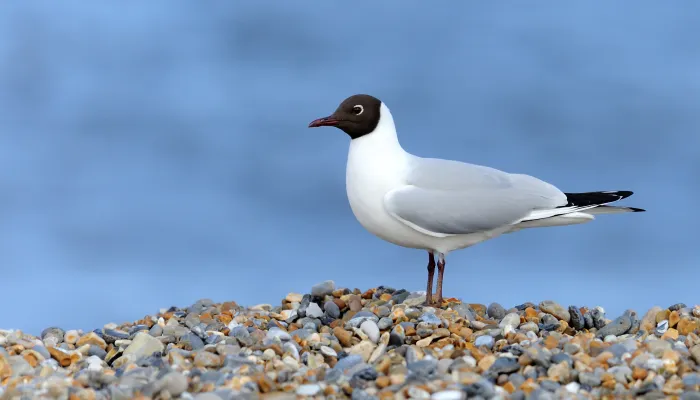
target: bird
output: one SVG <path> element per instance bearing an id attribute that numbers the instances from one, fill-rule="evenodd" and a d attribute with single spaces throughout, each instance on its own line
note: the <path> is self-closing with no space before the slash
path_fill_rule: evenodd
<path id="1" fill-rule="evenodd" d="M 426 305 L 441 306 L 444 301 L 442 290 L 447 255 L 451 252 L 469 247 L 505 234 L 528 228 L 562 226 L 590 222 L 596 215 L 646 211 L 640 208 L 608 205 L 631 196 L 634 192 L 625 190 L 566 193 L 551 184 L 530 175 L 506 172 L 490 167 L 453 160 L 420 157 L 405 151 L 399 142 L 393 117 L 387 105 L 377 98 L 367 94 L 355 94 L 343 100 L 331 115 L 313 120 L 308 127 L 334 127 L 346 133 L 350 138 L 346 169 L 346 192 L 350 207 L 357 220 L 367 231 L 388 242 L 404 247 L 428 251 Z M 433 282 L 436 265 L 438 273 L 435 296 L 433 296 Z"/>

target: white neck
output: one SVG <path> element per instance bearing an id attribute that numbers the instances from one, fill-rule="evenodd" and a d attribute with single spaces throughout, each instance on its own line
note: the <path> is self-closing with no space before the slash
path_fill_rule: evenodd
<path id="1" fill-rule="evenodd" d="M 373 132 L 356 139 L 351 140 L 350 147 L 350 153 L 356 152 L 360 152 L 368 156 L 372 154 L 385 157 L 404 157 L 406 153 L 401 146 L 398 139 L 393 118 L 390 111 L 383 102 L 380 107 L 380 120 Z"/>
<path id="2" fill-rule="evenodd" d="M 369 182 L 382 182 L 388 185 L 386 189 L 401 180 L 411 157 L 400 145 L 392 116 L 388 108 L 382 103 L 380 110 L 380 121 L 373 132 L 350 141 L 347 164 L 347 175 L 348 183 L 353 182 L 360 185 L 365 185 Z"/>

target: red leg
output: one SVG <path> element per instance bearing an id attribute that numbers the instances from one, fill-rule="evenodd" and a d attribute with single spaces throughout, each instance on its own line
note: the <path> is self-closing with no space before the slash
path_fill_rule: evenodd
<path id="1" fill-rule="evenodd" d="M 426 305 L 432 305 L 432 287 L 434 275 L 435 267 L 435 261 L 433 253 L 429 251 L 429 260 L 427 268 L 428 270 L 427 292 L 426 295 Z"/>
<path id="2" fill-rule="evenodd" d="M 445 260 L 443 256 L 440 256 L 437 264 L 438 270 L 437 287 L 437 291 L 436 295 L 437 295 L 436 303 L 440 306 L 442 305 L 443 297 L 442 292 L 443 278 L 445 266 Z"/>

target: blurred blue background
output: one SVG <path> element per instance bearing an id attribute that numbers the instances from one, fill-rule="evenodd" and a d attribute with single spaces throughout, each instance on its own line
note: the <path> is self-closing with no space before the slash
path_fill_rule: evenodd
<path id="1" fill-rule="evenodd" d="M 631 189 L 637 193 L 624 203 L 648 209 L 648 213 L 605 216 L 585 225 L 521 231 L 448 255 L 444 293 L 471 302 L 500 302 L 506 307 L 550 298 L 562 303 L 605 307 L 611 318 L 631 307 L 642 313 L 654 304 L 695 303 L 698 291 L 697 204 L 700 187 L 700 46 L 699 3 L 595 2 L 497 5 L 485 2 L 453 2 L 439 7 L 395 1 L 339 3 L 251 2 L 88 2 L 75 0 L 58 3 L 22 1 L 0 3 L 0 326 L 37 333 L 46 326 L 93 329 L 105 323 L 135 320 L 170 305 L 186 306 L 201 298 L 246 304 L 277 303 L 289 291 L 306 292 L 316 282 L 332 278 L 339 286 L 364 289 L 380 285 L 424 291 L 427 255 L 424 251 L 400 248 L 372 236 L 357 223 L 347 203 L 344 184 L 348 137 L 336 129 L 308 130 L 310 120 L 330 114 L 341 100 L 355 92 L 376 95 L 391 108 L 404 149 L 419 155 L 462 160 L 540 177 L 567 191 Z"/>

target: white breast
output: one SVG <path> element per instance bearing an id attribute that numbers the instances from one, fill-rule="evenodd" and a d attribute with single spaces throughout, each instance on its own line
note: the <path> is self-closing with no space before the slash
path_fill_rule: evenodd
<path id="1" fill-rule="evenodd" d="M 346 188 L 349 202 L 354 215 L 364 228 L 383 239 L 401 246 L 421 248 L 425 246 L 425 235 L 418 233 L 395 219 L 384 210 L 384 196 L 391 190 L 404 185 L 406 172 L 411 155 L 404 151 L 399 144 L 391 115 L 388 109 L 382 103 L 380 121 L 376 129 L 371 133 L 351 141 L 348 156 L 346 172 Z"/>

